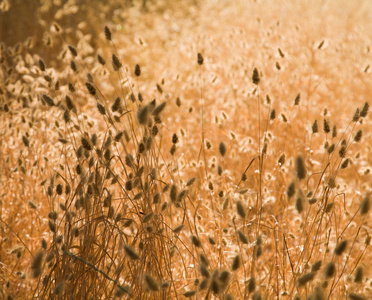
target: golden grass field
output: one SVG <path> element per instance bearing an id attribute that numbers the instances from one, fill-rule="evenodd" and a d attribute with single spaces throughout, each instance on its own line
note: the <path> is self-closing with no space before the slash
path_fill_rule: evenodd
<path id="1" fill-rule="evenodd" d="M 44 0 L 31 17 L 18 13 L 19 21 L 35 18 L 35 26 L 14 44 L 6 44 L 7 36 L 2 37 L 0 62 L 0 299 L 313 299 L 372 299 L 371 246 L 372 225 L 370 196 L 372 189 L 371 117 L 368 111 L 372 93 L 372 7 L 368 0 L 291 1 L 263 0 L 107 1 L 106 5 L 101 2 Z M 11 0 L 0 2 L 0 23 L 15 31 L 10 15 L 14 7 Z"/>

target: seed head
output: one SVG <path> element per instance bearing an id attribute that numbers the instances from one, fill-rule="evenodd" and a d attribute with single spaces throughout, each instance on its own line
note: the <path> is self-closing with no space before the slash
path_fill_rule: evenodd
<path id="1" fill-rule="evenodd" d="M 204 61 L 204 59 L 201 53 L 198 53 L 197 56 L 197 61 L 198 65 L 202 65 Z"/>
<path id="2" fill-rule="evenodd" d="M 242 231 L 238 230 L 237 233 L 238 231 L 239 240 L 244 244 L 248 244 L 248 239 L 247 237 Z"/>
<path id="3" fill-rule="evenodd" d="M 281 58 L 284 58 L 285 56 L 281 49 L 279 48 L 278 47 L 278 51 Z"/>
<path id="4" fill-rule="evenodd" d="M 254 277 L 252 277 L 249 281 L 248 285 L 248 289 L 249 293 L 255 292 L 254 291 L 256 287 L 256 282 Z"/>
<path id="5" fill-rule="evenodd" d="M 46 103 L 50 106 L 55 106 L 55 104 L 51 97 L 47 96 L 49 95 L 43 94 L 43 98 Z"/>
<path id="6" fill-rule="evenodd" d="M 294 105 L 299 105 L 300 101 L 300 94 L 299 92 L 294 101 Z"/>
<path id="7" fill-rule="evenodd" d="M 224 143 L 222 142 L 220 142 L 219 147 L 219 151 L 222 157 L 225 156 L 226 152 L 226 147 Z"/>
<path id="8" fill-rule="evenodd" d="M 44 61 L 41 59 L 39 59 L 39 67 L 41 71 L 45 71 L 46 68 L 45 65 Z"/>
<path id="9" fill-rule="evenodd" d="M 318 127 L 317 120 L 315 120 L 312 126 L 312 133 L 314 134 L 318 132 Z"/>
<path id="10" fill-rule="evenodd" d="M 296 171 L 298 179 L 301 180 L 306 178 L 306 170 L 303 159 L 301 156 L 298 156 L 296 160 Z"/>
<path id="11" fill-rule="evenodd" d="M 296 199 L 295 206 L 298 212 L 301 213 L 303 211 L 304 207 L 304 198 L 301 188 L 298 192 Z"/>
<path id="12" fill-rule="evenodd" d="M 129 245 L 124 245 L 124 249 L 126 254 L 131 260 L 135 260 L 139 259 L 139 256 L 133 248 Z"/>
<path id="13" fill-rule="evenodd" d="M 241 264 L 241 259 L 239 254 L 235 256 L 232 263 L 232 268 L 231 266 L 232 271 L 235 271 L 240 268 L 242 263 Z"/>
<path id="14" fill-rule="evenodd" d="M 278 163 L 281 167 L 285 162 L 285 154 L 284 153 L 282 154 L 281 155 L 278 160 Z"/>
<path id="15" fill-rule="evenodd" d="M 259 73 L 257 68 L 254 68 L 252 78 L 252 82 L 257 85 L 259 84 L 260 78 Z"/>
<path id="16" fill-rule="evenodd" d="M 68 48 L 73 56 L 76 57 L 78 54 L 76 48 L 72 47 L 74 46 L 69 45 Z"/>
<path id="17" fill-rule="evenodd" d="M 185 298 L 190 298 L 194 296 L 197 292 L 198 291 L 193 290 L 192 291 L 188 291 L 183 294 L 183 296 L 187 297 Z"/>
<path id="18" fill-rule="evenodd" d="M 241 201 L 239 199 L 236 203 L 237 211 L 239 216 L 244 219 L 246 216 L 245 208 L 244 207 Z"/>
<path id="19" fill-rule="evenodd" d="M 334 275 L 336 271 L 335 263 L 333 261 L 329 263 L 328 264 L 326 267 L 324 273 L 325 271 L 325 277 L 328 279 L 333 276 L 334 276 Z"/>
<path id="20" fill-rule="evenodd" d="M 360 265 L 356 270 L 354 280 L 354 282 L 359 283 L 361 283 L 363 278 L 363 269 Z"/>
<path id="21" fill-rule="evenodd" d="M 118 111 L 121 107 L 121 103 L 120 103 L 121 101 L 119 97 L 117 98 L 116 98 L 111 108 L 112 112 L 114 112 Z"/>
<path id="22" fill-rule="evenodd" d="M 346 146 L 345 145 L 341 146 L 341 147 L 339 151 L 339 156 L 342 158 L 344 158 L 346 153 Z"/>
<path id="23" fill-rule="evenodd" d="M 160 114 L 162 112 L 166 105 L 166 102 L 163 102 L 157 106 L 153 109 L 152 114 L 153 115 L 155 116 Z"/>
<path id="24" fill-rule="evenodd" d="M 106 39 L 111 41 L 112 40 L 111 33 L 110 29 L 109 29 L 106 25 L 104 29 L 105 37 Z"/>
<path id="25" fill-rule="evenodd" d="M 134 72 L 135 76 L 139 77 L 141 74 L 141 70 L 139 65 L 137 63 L 135 66 L 135 71 Z"/>
<path id="26" fill-rule="evenodd" d="M 33 272 L 33 277 L 35 278 L 39 276 L 40 276 L 41 272 L 43 257 L 44 254 L 43 251 L 39 251 L 34 257 L 33 261 L 32 262 L 31 268 Z"/>
<path id="27" fill-rule="evenodd" d="M 325 119 L 323 121 L 323 130 L 325 133 L 329 133 L 330 132 L 330 128 L 329 121 Z"/>
<path id="28" fill-rule="evenodd" d="M 369 103 L 367 102 L 366 101 L 361 111 L 360 112 L 360 117 L 366 117 L 368 113 L 369 107 Z"/>
<path id="29" fill-rule="evenodd" d="M 274 120 L 276 117 L 276 113 L 275 109 L 272 109 L 271 113 L 270 114 L 270 120 Z"/>
<path id="30" fill-rule="evenodd" d="M 90 94 L 94 96 L 96 95 L 96 89 L 93 85 L 88 82 L 85 83 L 85 84 Z"/>
<path id="31" fill-rule="evenodd" d="M 349 159 L 345 159 L 341 165 L 341 169 L 343 169 L 347 168 L 349 161 Z"/>
<path id="32" fill-rule="evenodd" d="M 101 65 L 105 65 L 106 63 L 105 59 L 100 55 L 98 53 L 97 57 L 98 61 Z"/>
<path id="33" fill-rule="evenodd" d="M 117 71 L 122 67 L 122 64 L 118 58 L 114 53 L 112 56 L 112 62 L 114 70 Z"/>
<path id="34" fill-rule="evenodd" d="M 194 235 L 192 235 L 191 238 L 192 244 L 196 247 L 201 247 L 201 243 L 198 237 Z"/>
<path id="35" fill-rule="evenodd" d="M 299 285 L 302 286 L 309 282 L 313 280 L 316 274 L 315 272 L 312 272 L 305 274 L 301 276 L 298 280 Z"/>
<path id="36" fill-rule="evenodd" d="M 311 272 L 316 272 L 320 270 L 322 263 L 322 261 L 320 260 L 316 262 L 312 265 Z"/>
<path id="37" fill-rule="evenodd" d="M 172 137 L 172 143 L 174 144 L 178 143 L 179 140 L 177 135 L 175 132 Z"/>
<path id="38" fill-rule="evenodd" d="M 354 141 L 356 142 L 359 142 L 361 140 L 362 136 L 362 131 L 360 128 L 355 135 L 354 137 Z"/>
<path id="39" fill-rule="evenodd" d="M 173 203 L 176 202 L 177 198 L 177 187 L 176 185 L 172 185 L 171 189 L 170 190 L 170 199 Z"/>
<path id="40" fill-rule="evenodd" d="M 330 154 L 334 151 L 335 147 L 335 144 L 333 143 L 328 147 L 327 151 L 329 155 Z"/>
<path id="41" fill-rule="evenodd" d="M 290 182 L 292 183 L 288 186 L 287 193 L 288 198 L 292 198 L 294 196 L 295 192 L 295 182 Z"/>
<path id="42" fill-rule="evenodd" d="M 27 137 L 26 136 L 22 136 L 22 139 L 25 146 L 28 147 L 30 146 L 30 143 Z"/>
<path id="43" fill-rule="evenodd" d="M 105 107 L 105 106 L 99 103 L 97 103 L 97 107 L 99 112 L 101 113 L 99 114 L 105 115 L 106 114 Z"/>
<path id="44" fill-rule="evenodd" d="M 81 141 L 83 148 L 89 151 L 93 150 L 92 149 L 92 146 L 88 139 L 84 137 L 83 138 L 82 136 Z"/>
<path id="45" fill-rule="evenodd" d="M 337 136 L 337 128 L 335 124 L 332 129 L 332 138 L 338 137 Z"/>
<path id="46" fill-rule="evenodd" d="M 58 184 L 56 188 L 56 192 L 59 196 L 60 195 L 63 193 L 63 185 L 62 184 Z"/>
<path id="47" fill-rule="evenodd" d="M 370 209 L 370 195 L 369 195 L 367 196 L 366 196 L 361 205 L 360 212 L 361 215 L 364 215 L 368 213 Z"/>
<path id="48" fill-rule="evenodd" d="M 342 241 L 336 245 L 334 252 L 336 256 L 337 255 L 339 256 L 346 250 L 347 244 L 347 240 L 344 240 Z"/>
<path id="49" fill-rule="evenodd" d="M 145 277 L 145 281 L 149 290 L 152 291 L 159 291 L 159 285 L 157 281 L 152 277 L 148 274 L 146 274 Z"/>
<path id="50" fill-rule="evenodd" d="M 148 122 L 149 107 L 147 106 L 142 107 L 144 108 L 139 108 L 138 112 L 137 113 L 137 118 L 139 123 L 143 125 L 146 125 Z"/>

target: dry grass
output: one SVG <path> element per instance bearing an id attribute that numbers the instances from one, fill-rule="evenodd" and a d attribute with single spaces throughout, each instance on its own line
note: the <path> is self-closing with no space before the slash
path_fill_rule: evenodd
<path id="1" fill-rule="evenodd" d="M 110 299 L 114 298 L 159 299 L 368 299 L 372 296 L 370 236 L 371 232 L 371 120 L 367 106 L 372 94 L 369 22 L 372 11 L 367 1 L 235 1 L 205 1 L 171 3 L 159 1 L 142 6 L 142 2 L 115 11 L 113 20 L 107 20 L 98 36 L 84 34 L 84 23 L 72 29 L 51 26 L 45 41 L 63 45 L 52 59 L 44 60 L 26 43 L 13 47 L 2 44 L 0 80 L 0 194 L 0 297 L 6 299 Z"/>

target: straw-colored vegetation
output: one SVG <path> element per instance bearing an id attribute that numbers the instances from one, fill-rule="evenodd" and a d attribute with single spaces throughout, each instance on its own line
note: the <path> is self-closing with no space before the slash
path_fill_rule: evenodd
<path id="1" fill-rule="evenodd" d="M 0 299 L 372 299 L 370 194 L 372 190 L 371 118 L 368 112 L 372 89 L 370 39 L 372 10 L 368 1 L 254 1 L 250 0 L 232 1 L 120 1 L 112 0 L 96 8 L 93 1 L 80 7 L 73 1 L 42 1 L 34 17 L 42 32 L 43 45 L 35 35 L 14 45 L 1 44 L 0 102 Z M 2 18 L 12 9 L 12 1 L 2 0 Z"/>

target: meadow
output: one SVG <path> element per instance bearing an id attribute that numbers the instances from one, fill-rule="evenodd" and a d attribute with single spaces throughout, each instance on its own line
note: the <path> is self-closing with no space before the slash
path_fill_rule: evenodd
<path id="1" fill-rule="evenodd" d="M 104 2 L 43 0 L 24 21 L 35 18 L 23 37 L 1 38 L 0 59 L 0 299 L 313 299 L 372 299 L 371 244 L 372 141 L 370 130 L 372 123 L 369 107 L 372 94 L 372 56 L 371 51 L 372 7 L 368 0 L 291 1 L 261 0 L 110 1 Z M 0 4 L 0 25 L 16 11 L 11 0 L 3 0 Z M 18 23 L 27 15 L 27 7 L 23 7 Z M 9 31 L 18 24 L 8 21 Z"/>

